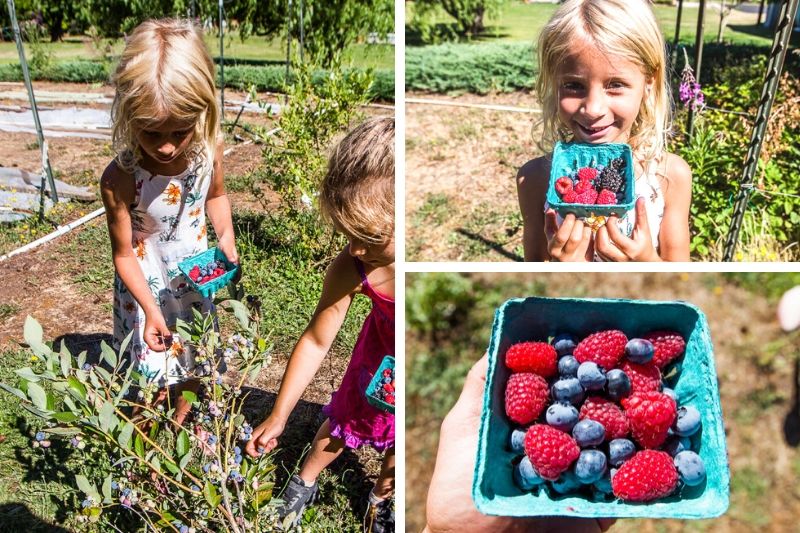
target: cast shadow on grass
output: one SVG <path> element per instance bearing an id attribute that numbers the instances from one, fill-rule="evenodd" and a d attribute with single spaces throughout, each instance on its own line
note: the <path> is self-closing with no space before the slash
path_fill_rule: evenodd
<path id="1" fill-rule="evenodd" d="M 86 362 L 92 364 L 97 364 L 101 359 L 101 342 L 105 341 L 107 345 L 112 346 L 113 340 L 113 336 L 106 333 L 70 333 L 57 337 L 53 342 L 54 351 L 60 351 L 62 342 L 75 358 L 82 352 L 86 350 L 87 354 Z"/>
<path id="2" fill-rule="evenodd" d="M 524 262 L 524 258 L 515 253 L 507 250 L 500 244 L 490 240 L 480 235 L 462 228 L 458 228 L 454 231 L 463 236 L 476 241 L 482 244 L 491 250 L 510 260 L 520 262 Z"/>
<path id="3" fill-rule="evenodd" d="M 787 414 L 784 423 L 784 434 L 787 444 L 792 447 L 798 447 L 800 444 L 800 357 L 796 357 L 794 363 L 793 386 L 793 397 L 792 408 Z"/>
<path id="4" fill-rule="evenodd" d="M 322 413 L 320 404 L 300 400 L 290 416 L 285 429 L 279 440 L 278 448 L 274 458 L 275 464 L 280 465 L 277 471 L 276 494 L 281 494 L 291 475 L 298 472 L 306 453 L 325 417 Z M 343 488 L 354 516 L 362 516 L 365 510 L 365 501 L 373 485 L 357 456 L 351 449 L 345 448 L 344 452 L 329 466 L 330 470 L 340 475 L 345 482 Z M 264 420 L 274 405 L 277 395 L 258 388 L 243 387 L 243 396 L 247 395 L 242 411 L 245 417 L 254 428 Z M 332 500 L 322 489 L 320 497 L 323 504 L 333 504 Z"/>
<path id="5" fill-rule="evenodd" d="M 12 533 L 37 533 L 41 532 L 54 533 L 69 533 L 68 530 L 52 524 L 43 521 L 33 513 L 30 510 L 26 504 L 21 502 L 0 504 L 0 524 L 3 532 Z"/>

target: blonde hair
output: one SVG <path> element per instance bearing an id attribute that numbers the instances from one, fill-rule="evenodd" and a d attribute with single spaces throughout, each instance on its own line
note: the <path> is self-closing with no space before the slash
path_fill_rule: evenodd
<path id="1" fill-rule="evenodd" d="M 216 97 L 214 64 L 207 50 L 200 30 L 189 21 L 174 19 L 148 20 L 137 26 L 128 38 L 119 63 L 112 77 L 116 90 L 111 112 L 112 124 L 112 141 L 118 163 L 129 172 L 142 156 L 136 137 L 142 129 L 158 125 L 168 119 L 195 124 L 193 136 L 187 151 L 191 157 L 202 156 L 207 164 L 213 162 L 219 133 L 219 109 Z"/>
<path id="2" fill-rule="evenodd" d="M 652 81 L 652 88 L 645 91 L 638 114 L 631 128 L 629 143 L 635 155 L 647 163 L 662 156 L 671 128 L 671 94 L 668 80 L 664 40 L 651 9 L 645 0 L 566 0 L 541 31 L 538 41 L 539 74 L 535 86 L 542 105 L 542 144 L 548 151 L 557 140 L 568 141 L 568 132 L 560 122 L 558 115 L 558 91 L 556 74 L 559 65 L 570 55 L 576 41 L 582 39 L 591 43 L 603 53 L 620 57 L 640 67 L 646 78 Z"/>
<path id="3" fill-rule="evenodd" d="M 394 177 L 395 167 L 394 154 L 395 122 L 393 117 L 381 117 L 369 119 L 348 133 L 334 148 L 329 160 L 329 166 L 320 189 L 320 205 L 323 214 L 352 236 L 370 244 L 382 244 L 388 242 L 394 234 Z"/>

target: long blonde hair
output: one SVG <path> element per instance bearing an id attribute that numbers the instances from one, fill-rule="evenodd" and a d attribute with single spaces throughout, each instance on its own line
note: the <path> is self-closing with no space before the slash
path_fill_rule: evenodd
<path id="1" fill-rule="evenodd" d="M 665 43 L 650 6 L 645 0 L 566 0 L 556 12 L 541 32 L 538 41 L 538 54 L 539 74 L 535 86 L 542 105 L 542 146 L 547 150 L 551 149 L 556 140 L 568 141 L 568 133 L 558 118 L 557 67 L 569 56 L 578 38 L 593 43 L 602 53 L 620 57 L 639 66 L 647 79 L 652 81 L 652 89 L 645 91 L 637 117 L 632 125 L 629 143 L 636 156 L 645 162 L 656 160 L 663 154 L 671 128 L 671 95 L 667 73 Z"/>
<path id="2" fill-rule="evenodd" d="M 136 139 L 137 133 L 146 127 L 156 125 L 168 119 L 195 124 L 193 136 L 187 151 L 191 157 L 202 156 L 207 164 L 213 162 L 219 133 L 219 107 L 216 97 L 214 64 L 206 48 L 200 30 L 189 21 L 174 19 L 147 20 L 137 26 L 127 40 L 120 61 L 112 78 L 116 90 L 111 112 L 112 124 L 112 140 L 119 164 L 128 171 L 141 160 L 142 155 Z"/>
<path id="3" fill-rule="evenodd" d="M 329 159 L 328 169 L 320 189 L 320 202 L 322 213 L 354 237 L 371 244 L 382 244 L 389 241 L 394 235 L 395 161 L 394 155 L 395 127 L 394 117 L 375 117 L 367 120 L 351 131 L 336 145 Z"/>

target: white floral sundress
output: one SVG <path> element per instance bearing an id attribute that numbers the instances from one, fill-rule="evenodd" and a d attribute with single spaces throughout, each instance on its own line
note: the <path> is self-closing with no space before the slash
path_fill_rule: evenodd
<path id="1" fill-rule="evenodd" d="M 186 380 L 194 366 L 194 351 L 183 342 L 175 331 L 177 318 L 191 322 L 194 308 L 204 313 L 214 310 L 212 302 L 192 289 L 184 275 L 178 269 L 178 263 L 208 249 L 205 218 L 205 202 L 211 180 L 211 169 L 207 164 L 192 164 L 181 174 L 174 176 L 154 175 L 137 165 L 134 171 L 136 198 L 130 209 L 132 226 L 132 247 L 153 297 L 160 308 L 167 325 L 173 333 L 173 342 L 166 352 L 155 352 L 148 347 L 143 338 L 145 314 L 116 273 L 114 285 L 114 342 L 116 350 L 132 330 L 134 334 L 126 351 L 138 366 L 138 371 L 161 387 Z"/>

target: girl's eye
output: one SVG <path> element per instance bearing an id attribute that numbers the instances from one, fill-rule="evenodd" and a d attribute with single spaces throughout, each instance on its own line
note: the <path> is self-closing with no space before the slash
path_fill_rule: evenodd
<path id="1" fill-rule="evenodd" d="M 613 81 L 608 84 L 608 88 L 613 89 L 623 89 L 627 87 L 627 86 L 628 85 L 623 82 L 619 81 Z"/>
<path id="2" fill-rule="evenodd" d="M 184 137 L 190 134 L 191 132 L 192 131 L 188 129 L 186 130 L 182 130 L 174 132 L 174 135 L 177 137 Z"/>
<path id="3" fill-rule="evenodd" d="M 146 130 L 143 132 L 145 136 L 152 137 L 157 137 L 159 134 L 159 132 L 148 130 Z"/>
<path id="4" fill-rule="evenodd" d="M 581 84 L 577 82 L 565 82 L 562 86 L 563 89 L 567 91 L 578 91 L 582 89 L 583 88 Z"/>

